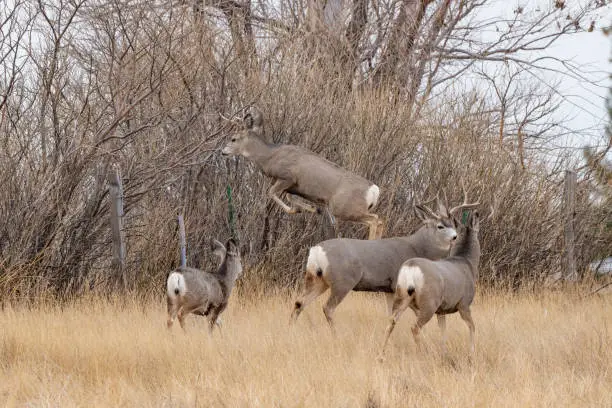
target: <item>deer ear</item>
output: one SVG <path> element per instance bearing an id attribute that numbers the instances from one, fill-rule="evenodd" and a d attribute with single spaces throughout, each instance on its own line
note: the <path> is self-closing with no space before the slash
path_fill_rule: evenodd
<path id="1" fill-rule="evenodd" d="M 421 205 L 417 205 L 415 206 L 414 207 L 414 211 L 417 217 L 422 221 L 424 221 L 428 219 L 428 213 Z"/>
<path id="2" fill-rule="evenodd" d="M 478 229 L 479 227 L 479 214 L 477 210 L 474 210 L 471 214 L 470 220 L 470 224 L 473 230 L 474 229 Z"/>
<path id="3" fill-rule="evenodd" d="M 248 129 L 251 130 L 259 136 L 263 136 L 263 127 L 264 123 L 263 114 L 257 108 L 253 106 L 247 115 L 249 118 L 249 124 Z"/>
<path id="4" fill-rule="evenodd" d="M 254 121 L 251 112 L 247 112 L 244 116 L 243 118 L 243 122 L 246 129 L 252 129 L 253 127 Z"/>
<path id="5" fill-rule="evenodd" d="M 238 250 L 238 246 L 236 242 L 233 238 L 231 238 L 227 241 L 226 245 L 227 251 L 236 255 L 237 254 L 239 254 Z"/>
<path id="6" fill-rule="evenodd" d="M 220 261 L 224 261 L 226 253 L 226 249 L 221 242 L 217 241 L 216 239 L 212 239 L 211 242 L 211 251 L 212 249 L 214 255 L 218 257 Z"/>

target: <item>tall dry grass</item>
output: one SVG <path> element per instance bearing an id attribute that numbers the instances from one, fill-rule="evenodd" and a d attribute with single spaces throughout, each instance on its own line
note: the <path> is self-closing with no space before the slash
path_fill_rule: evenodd
<path id="1" fill-rule="evenodd" d="M 434 321 L 425 328 L 426 351 L 418 353 L 408 330 L 415 316 L 408 311 L 394 334 L 384 363 L 375 361 L 386 322 L 383 298 L 369 294 L 351 294 L 337 311 L 337 337 L 332 336 L 321 313 L 320 302 L 309 307 L 294 327 L 288 327 L 292 298 L 279 294 L 256 298 L 239 295 L 233 298 L 225 315 L 223 331 L 209 338 L 204 319 L 190 315 L 187 333 L 166 330 L 163 301 L 117 305 L 104 301 L 81 300 L 66 307 L 7 308 L 0 313 L 0 406 L 108 406 L 347 407 L 431 406 L 435 407 L 612 406 L 612 344 L 609 320 L 612 297 L 582 296 L 575 293 L 551 292 L 542 294 L 478 294 L 472 311 L 477 325 L 477 350 L 472 362 L 467 356 L 469 333 L 457 315 L 449 318 L 449 353 L 443 357 L 439 345 L 440 336 Z"/>

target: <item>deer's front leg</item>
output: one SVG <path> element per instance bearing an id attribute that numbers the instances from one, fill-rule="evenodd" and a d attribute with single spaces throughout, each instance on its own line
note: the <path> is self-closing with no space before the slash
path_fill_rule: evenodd
<path id="1" fill-rule="evenodd" d="M 293 181 L 280 179 L 277 179 L 274 183 L 269 190 L 269 195 L 276 203 L 280 205 L 283 210 L 287 213 L 292 214 L 298 213 L 299 210 L 286 204 L 279 196 L 288 189 L 294 184 Z"/>

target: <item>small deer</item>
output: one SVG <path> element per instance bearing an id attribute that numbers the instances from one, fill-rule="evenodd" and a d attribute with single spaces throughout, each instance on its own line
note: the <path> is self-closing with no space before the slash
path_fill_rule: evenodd
<path id="1" fill-rule="evenodd" d="M 475 284 L 477 277 L 481 251 L 478 237 L 479 227 L 479 215 L 477 211 L 473 211 L 468 217 L 466 225 L 462 225 L 455 217 L 459 214 L 461 209 L 476 207 L 479 203 L 468 204 L 465 196 L 464 204 L 451 210 L 455 224 L 459 225 L 460 231 L 456 244 L 452 248 L 450 256 L 442 260 L 434 261 L 423 258 L 413 258 L 404 262 L 399 270 L 393 301 L 390 322 L 386 330 L 385 338 L 381 352 L 382 357 L 390 336 L 401 314 L 409 307 L 416 313 L 417 320 L 412 329 L 413 338 L 420 349 L 419 331 L 436 314 L 442 334 L 442 346 L 446 351 L 446 315 L 458 312 L 468 326 L 470 333 L 470 351 L 474 353 L 474 336 L 475 328 L 470 309 L 475 293 Z"/>
<path id="2" fill-rule="evenodd" d="M 316 207 L 295 199 L 294 195 L 321 206 L 326 206 L 332 215 L 340 219 L 362 223 L 369 226 L 369 239 L 381 238 L 383 231 L 382 220 L 375 214 L 371 212 L 377 205 L 380 192 L 379 187 L 362 177 L 350 172 L 302 147 L 284 144 L 274 145 L 266 143 L 262 138 L 263 116 L 258 110 L 253 109 L 244 118 L 245 129 L 232 135 L 229 142 L 222 150 L 222 155 L 239 155 L 247 158 L 256 164 L 264 174 L 273 179 L 273 183 L 268 192 L 269 196 L 286 212 L 290 214 L 297 213 L 303 210 L 310 212 L 318 212 Z M 280 197 L 285 192 L 291 205 L 286 204 Z"/>
<path id="3" fill-rule="evenodd" d="M 452 243 L 457 237 L 454 223 L 446 207 L 438 201 L 438 214 L 422 204 L 415 206 L 415 212 L 424 225 L 413 234 L 409 236 L 367 241 L 363 240 L 340 238 L 328 240 L 310 248 L 307 263 L 302 294 L 295 303 L 291 321 L 296 320 L 305 307 L 330 287 L 332 293 L 322 309 L 329 324 L 333 328 L 333 315 L 336 308 L 350 291 L 386 292 L 388 307 L 390 308 L 399 268 L 403 262 L 410 258 L 417 257 L 440 259 L 448 255 Z"/>
<path id="4" fill-rule="evenodd" d="M 182 328 L 185 329 L 185 317 L 190 313 L 202 316 L 207 316 L 209 321 L 209 332 L 212 333 L 219 316 L 227 306 L 230 295 L 236 280 L 242 272 L 240 255 L 235 240 L 229 239 L 225 246 L 217 240 L 211 240 L 211 246 L 214 254 L 218 257 L 220 262 L 216 273 L 210 273 L 195 268 L 181 267 L 171 272 L 167 280 L 167 300 L 168 314 L 167 327 L 171 328 L 176 317 L 177 317 Z"/>

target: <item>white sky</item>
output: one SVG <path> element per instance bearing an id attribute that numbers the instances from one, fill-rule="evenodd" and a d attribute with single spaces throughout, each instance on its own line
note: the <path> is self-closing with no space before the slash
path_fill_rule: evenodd
<path id="1" fill-rule="evenodd" d="M 594 141 L 604 133 L 604 128 L 608 120 L 606 105 L 606 99 L 609 93 L 611 66 L 609 60 L 611 53 L 612 37 L 603 35 L 599 29 L 599 32 L 587 33 L 579 33 L 563 39 L 550 50 L 550 54 L 562 59 L 570 58 L 576 61 L 587 70 L 592 72 L 591 76 L 598 80 L 598 84 L 594 85 L 587 82 L 568 78 L 564 78 L 560 85 L 559 92 L 566 96 L 566 101 L 563 102 L 561 114 L 570 119 L 568 125 L 572 129 Z"/>
<path id="2" fill-rule="evenodd" d="M 604 36 L 601 28 L 612 25 L 612 5 L 598 9 L 592 17 L 596 22 L 596 29 L 592 32 L 577 33 L 560 38 L 557 43 L 546 51 L 546 55 L 563 60 L 571 60 L 584 69 L 584 74 L 596 84 L 558 74 L 550 73 L 543 80 L 548 83 L 560 83 L 555 89 L 564 99 L 558 112 L 559 118 L 565 120 L 567 126 L 574 135 L 560 143 L 582 149 L 583 145 L 596 145 L 602 143 L 605 127 L 608 121 L 606 101 L 611 83 L 609 76 L 612 72 L 610 60 L 612 53 L 612 36 Z M 487 8 L 485 17 L 500 16 L 512 18 L 516 8 L 519 4 L 527 11 L 539 8 L 545 9 L 550 8 L 553 0 L 493 0 Z M 591 2 L 588 0 L 566 0 L 567 8 L 562 12 L 567 15 L 572 9 Z M 585 20 L 581 24 L 585 28 L 589 22 Z M 560 65 L 555 65 L 560 71 L 565 69 Z"/>

